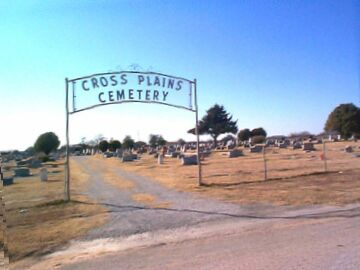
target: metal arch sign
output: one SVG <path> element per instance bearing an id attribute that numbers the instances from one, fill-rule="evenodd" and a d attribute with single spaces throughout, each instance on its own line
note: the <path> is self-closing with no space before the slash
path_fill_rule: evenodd
<path id="1" fill-rule="evenodd" d="M 197 104 L 196 79 L 190 80 L 184 78 L 152 72 L 124 71 L 119 72 L 99 73 L 73 79 L 65 79 L 66 91 L 66 159 L 65 163 L 66 167 L 65 174 L 65 200 L 70 201 L 70 184 L 69 143 L 69 115 L 101 106 L 113 104 L 130 103 L 152 103 L 165 105 L 188 110 L 195 113 L 195 128 L 197 140 L 197 157 L 199 185 L 202 185 L 202 178 L 199 144 L 198 106 Z M 72 98 L 69 99 L 69 90 L 71 90 Z"/>
<path id="2" fill-rule="evenodd" d="M 134 102 L 147 103 L 154 103 L 166 105 L 189 110 L 195 112 L 194 103 L 195 80 L 194 81 L 179 77 L 152 72 L 120 71 L 121 72 L 100 73 L 68 80 L 66 81 L 68 89 L 72 91 L 72 95 L 69 113 L 71 114 L 105 105 Z"/>

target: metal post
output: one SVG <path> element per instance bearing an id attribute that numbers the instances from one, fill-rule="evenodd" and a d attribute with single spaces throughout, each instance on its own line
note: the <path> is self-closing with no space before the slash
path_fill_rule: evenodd
<path id="1" fill-rule="evenodd" d="M 267 166 L 266 155 L 265 151 L 267 150 L 265 150 L 266 148 L 264 144 L 263 152 L 264 168 L 264 179 L 266 182 L 267 178 Z"/>
<path id="2" fill-rule="evenodd" d="M 65 201 L 69 201 L 70 199 L 70 170 L 69 165 L 70 167 L 69 160 L 69 115 L 68 88 L 68 80 L 66 77 L 65 81 L 66 87 L 66 152 L 65 171 L 65 186 L 64 184 Z"/>
<path id="3" fill-rule="evenodd" d="M 5 267 L 1 269 L 8 269 L 9 263 L 8 249 L 7 224 L 6 215 L 5 198 L 3 175 L 2 170 L 0 165 L 0 167 L 1 188 L 0 194 L 1 208 L 2 213 L 1 228 L 3 243 L 3 266 Z M 0 164 L 1 164 L 2 160 L 0 160 Z"/>
<path id="4" fill-rule="evenodd" d="M 325 141 L 323 138 L 323 153 L 324 167 L 324 171 L 327 172 L 327 163 L 326 148 Z"/>
<path id="5" fill-rule="evenodd" d="M 199 185 L 200 187 L 203 183 L 202 182 L 202 175 L 200 154 L 200 150 L 199 133 L 199 129 L 198 116 L 198 112 L 197 93 L 197 83 L 195 78 L 194 81 L 194 98 L 195 106 L 196 122 L 195 131 L 197 139 L 197 155 L 198 171 L 198 175 Z"/>

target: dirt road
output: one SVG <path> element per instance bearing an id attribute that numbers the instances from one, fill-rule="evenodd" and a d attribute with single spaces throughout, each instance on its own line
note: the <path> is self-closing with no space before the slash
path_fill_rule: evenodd
<path id="1" fill-rule="evenodd" d="M 360 269 L 360 205 L 351 205 L 344 207 L 319 207 L 303 208 L 277 207 L 266 205 L 241 206 L 209 199 L 200 198 L 190 194 L 167 189 L 157 183 L 143 177 L 112 168 L 112 173 L 133 182 L 133 187 L 128 189 L 118 189 L 104 181 L 103 171 L 109 170 L 106 166 L 106 160 L 100 160 L 94 165 L 90 166 L 86 157 L 78 157 L 77 161 L 91 177 L 91 184 L 87 194 L 108 207 L 111 214 L 110 222 L 101 228 L 91 231 L 85 238 L 75 241 L 67 248 L 47 257 L 41 262 L 35 265 L 31 269 Z M 165 202 L 166 207 L 156 207 L 134 200 L 135 194 L 149 194 L 159 202 Z"/>
<path id="2" fill-rule="evenodd" d="M 253 228 L 229 234 L 220 234 L 205 238 L 169 244 L 163 243 L 147 248 L 130 250 L 71 264 L 60 268 L 65 270 L 76 269 L 149 269 L 188 269 L 192 270 L 203 269 L 242 269 L 246 270 L 259 269 L 280 269 L 289 270 L 293 269 L 340 270 L 360 269 L 360 248 L 359 217 L 347 219 L 334 219 L 323 221 L 287 221 L 271 223 Z"/>

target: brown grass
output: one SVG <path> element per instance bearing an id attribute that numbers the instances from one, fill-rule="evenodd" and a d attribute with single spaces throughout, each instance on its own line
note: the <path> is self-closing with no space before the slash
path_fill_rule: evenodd
<path id="1" fill-rule="evenodd" d="M 115 159 L 105 160 L 108 164 L 149 177 L 171 188 L 198 193 L 237 203 L 256 203 L 260 202 L 285 205 L 290 204 L 295 205 L 318 204 L 344 204 L 360 201 L 360 158 L 354 157 L 355 153 L 360 154 L 360 143 L 348 142 L 326 143 L 327 153 L 327 164 L 329 173 L 324 174 L 324 163 L 320 158 L 322 151 L 322 144 L 315 145 L 318 151 L 307 153 L 301 150 L 270 148 L 266 149 L 266 155 L 268 171 L 268 180 L 264 182 L 264 169 L 263 154 L 249 153 L 247 149 L 243 150 L 246 156 L 229 159 L 224 152 L 215 152 L 203 162 L 203 181 L 209 186 L 198 187 L 197 166 L 181 166 L 179 159 L 166 158 L 163 165 L 158 165 L 155 159 L 151 156 L 144 154 L 139 161 L 128 163 L 122 163 Z M 354 153 L 346 153 L 342 150 L 348 144 L 353 145 L 356 149 Z"/>
<path id="2" fill-rule="evenodd" d="M 71 186 L 72 201 L 67 203 L 63 201 L 64 187 L 63 181 L 64 177 L 64 166 L 60 163 L 56 163 L 54 168 L 50 163 L 46 164 L 49 174 L 49 179 L 46 183 L 39 180 L 39 169 L 31 169 L 32 176 L 24 178 L 14 178 L 14 185 L 4 187 L 6 210 L 8 247 L 10 259 L 13 262 L 31 255 L 39 255 L 48 252 L 72 239 L 83 235 L 90 229 L 101 225 L 106 221 L 107 215 L 104 208 L 96 204 L 88 198 L 81 194 L 88 182 L 88 175 L 82 171 L 73 161 L 71 167 L 72 171 Z"/>
<path id="3" fill-rule="evenodd" d="M 108 183 L 117 188 L 122 189 L 132 189 L 136 186 L 135 185 L 132 181 L 127 180 L 115 174 L 115 173 L 108 164 L 101 163 L 102 157 L 100 156 L 94 156 L 92 159 L 88 160 L 88 163 L 89 167 L 95 170 L 99 170 L 98 165 L 102 166 L 100 169 L 103 176 L 104 176 L 103 180 Z"/>
<path id="4" fill-rule="evenodd" d="M 170 202 L 162 201 L 158 201 L 157 197 L 153 195 L 146 193 L 137 193 L 132 195 L 132 200 L 142 203 L 149 206 L 149 207 L 156 208 L 163 208 L 170 207 Z"/>

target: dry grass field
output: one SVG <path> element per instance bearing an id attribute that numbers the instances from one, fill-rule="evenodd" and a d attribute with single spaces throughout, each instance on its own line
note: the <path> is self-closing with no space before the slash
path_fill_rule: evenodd
<path id="1" fill-rule="evenodd" d="M 334 204 L 338 205 L 360 201 L 360 158 L 354 155 L 360 154 L 360 142 L 326 142 L 326 159 L 328 172 L 324 174 L 324 162 L 321 158 L 323 144 L 315 144 L 316 151 L 308 152 L 301 150 L 270 148 L 266 148 L 267 180 L 264 180 L 264 159 L 262 153 L 249 153 L 249 149 L 244 149 L 244 156 L 235 158 L 228 158 L 225 152 L 214 152 L 202 162 L 203 182 L 207 185 L 198 187 L 197 166 L 182 166 L 177 158 L 165 158 L 164 165 L 158 165 L 156 159 L 146 154 L 142 155 L 140 160 L 134 162 L 122 163 L 117 159 L 107 159 L 108 164 L 149 177 L 169 187 L 180 190 L 194 192 L 237 203 L 269 203 L 281 205 Z M 345 153 L 344 148 L 348 145 L 353 145 L 354 153 Z"/>
<path id="2" fill-rule="evenodd" d="M 81 195 L 81 191 L 85 188 L 89 177 L 74 163 L 71 164 L 72 172 L 71 187 L 72 201 L 67 203 L 63 201 L 64 193 L 64 163 L 46 163 L 45 167 L 48 169 L 48 182 L 41 182 L 39 178 L 39 169 L 31 169 L 31 176 L 14 178 L 14 184 L 3 188 L 6 213 L 6 232 L 10 263 L 29 256 L 36 256 L 49 252 L 60 245 L 64 244 L 69 240 L 80 236 L 84 234 L 90 229 L 101 225 L 106 221 L 107 215 L 104 208 L 95 204 L 86 197 Z M 6 174 L 13 174 L 9 170 Z"/>

